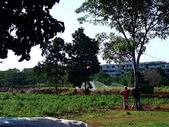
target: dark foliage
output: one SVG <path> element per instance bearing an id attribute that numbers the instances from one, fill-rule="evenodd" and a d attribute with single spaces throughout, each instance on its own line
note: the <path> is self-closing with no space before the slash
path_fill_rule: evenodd
<path id="1" fill-rule="evenodd" d="M 76 30 L 74 34 L 72 34 L 73 39 L 73 43 L 71 44 L 72 43 L 67 44 L 66 48 L 66 52 L 67 52 L 69 57 L 67 61 L 68 70 L 69 76 L 69 80 L 74 86 L 78 86 L 81 87 L 82 83 L 89 80 L 89 77 L 93 74 L 98 73 L 100 69 L 99 63 L 97 58 L 97 54 L 99 49 L 98 46 L 99 46 L 97 41 L 94 39 L 92 39 L 85 35 L 84 32 L 83 28 L 78 28 L 80 29 Z"/>
<path id="2" fill-rule="evenodd" d="M 156 68 L 158 69 L 148 70 L 144 73 L 144 80 L 148 82 L 149 86 L 158 86 L 156 87 L 161 86 L 165 86 L 169 85 L 169 80 L 168 75 L 164 72 L 165 71 L 160 68 Z"/>
<path id="3" fill-rule="evenodd" d="M 17 69 L 10 69 L 6 71 L 0 71 L 0 87 L 13 87 L 11 88 L 15 87 L 19 88 L 21 87 L 34 86 L 39 83 L 46 83 L 45 80 L 46 82 L 46 78 L 39 76 L 37 77 L 34 72 L 32 68 L 28 69 L 25 69 L 21 71 L 20 71 Z"/>
<path id="4" fill-rule="evenodd" d="M 65 60 L 65 56 L 64 47 L 65 46 L 64 41 L 62 38 L 58 38 L 56 37 L 55 39 L 48 43 L 45 43 L 42 48 L 42 54 L 45 58 L 45 60 L 40 63 L 34 68 L 35 72 L 41 75 L 46 75 L 48 78 L 49 83 L 57 85 L 58 83 L 62 83 L 64 79 L 65 70 L 65 66 L 63 65 Z"/>
<path id="5" fill-rule="evenodd" d="M 64 23 L 56 20 L 50 15 L 49 11 L 57 1 L 58 4 L 59 0 L 1 0 L 0 3 L 0 54 L 0 58 L 4 58 L 3 59 L 7 57 L 8 50 L 10 50 L 14 51 L 15 55 L 21 55 L 21 57 L 19 61 L 25 60 L 29 60 L 30 59 L 30 55 L 29 55 L 31 47 L 40 44 L 41 47 L 43 44 L 43 42 L 47 42 L 49 39 L 54 37 L 57 33 L 58 32 L 63 32 L 64 30 Z"/>

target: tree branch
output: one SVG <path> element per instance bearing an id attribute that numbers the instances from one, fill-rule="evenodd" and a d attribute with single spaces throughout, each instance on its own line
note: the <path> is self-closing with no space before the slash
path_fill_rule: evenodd
<path id="1" fill-rule="evenodd" d="M 143 51 L 142 51 L 142 48 L 143 48 L 144 44 L 145 44 L 146 38 L 149 31 L 150 29 L 153 28 L 155 25 L 157 25 L 157 22 L 156 23 L 154 23 L 158 19 L 158 15 L 157 14 L 158 14 L 158 11 L 156 12 L 155 16 L 150 24 L 147 29 L 147 22 L 145 22 L 145 34 L 144 35 L 143 41 L 141 41 L 141 46 L 140 46 L 140 49 L 139 49 L 138 56 L 137 56 L 137 63 L 139 63 L 140 58 Z M 153 23 L 154 23 L 154 24 Z"/>

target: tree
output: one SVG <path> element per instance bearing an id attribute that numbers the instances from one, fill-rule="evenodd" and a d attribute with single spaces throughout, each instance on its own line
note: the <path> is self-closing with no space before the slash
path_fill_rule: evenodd
<path id="1" fill-rule="evenodd" d="M 35 72 L 40 74 L 41 72 L 44 76 L 45 73 L 47 75 L 49 83 L 54 84 L 55 84 L 56 89 L 57 91 L 57 85 L 58 83 L 62 83 L 65 72 L 65 67 L 63 66 L 65 58 L 64 45 L 65 47 L 64 40 L 61 38 L 56 37 L 55 39 L 48 43 L 45 43 L 42 48 L 42 56 L 46 57 L 45 58 L 45 60 L 40 63 L 34 68 Z"/>
<path id="2" fill-rule="evenodd" d="M 16 69 L 10 69 L 6 71 L 3 71 L 3 80 L 2 78 L 0 82 L 2 82 L 1 86 L 8 87 L 23 87 L 24 86 L 26 82 L 25 83 L 25 78 L 23 74 L 22 76 L 22 74 L 19 70 L 15 68 Z"/>
<path id="3" fill-rule="evenodd" d="M 22 70 L 21 73 L 22 76 L 25 77 L 25 84 L 23 85 L 28 86 L 35 86 L 38 82 L 39 79 L 38 78 L 33 70 L 33 68 L 26 68 Z"/>
<path id="4" fill-rule="evenodd" d="M 134 75 L 133 71 L 130 71 L 126 73 L 121 77 L 121 81 L 120 79 L 122 85 L 128 86 L 132 87 L 133 85 L 134 77 L 133 73 Z M 143 74 L 139 72 L 138 75 L 138 81 L 141 85 L 142 84 L 143 87 L 146 83 L 146 81 L 144 79 L 144 75 Z"/>
<path id="5" fill-rule="evenodd" d="M 111 60 L 118 59 L 121 63 L 124 59 L 124 61 L 128 61 L 132 62 L 134 75 L 134 86 L 139 86 L 138 78 L 139 64 L 140 59 L 141 55 L 145 52 L 146 48 L 146 44 L 152 39 L 156 37 L 160 37 L 164 39 L 169 35 L 169 30 L 168 23 L 169 19 L 167 15 L 169 11 L 168 7 L 169 3 L 162 0 L 136 0 L 138 1 L 132 0 L 87 0 L 81 5 L 82 6 L 75 11 L 78 13 L 85 13 L 85 16 L 78 19 L 80 22 L 87 21 L 94 23 L 100 23 L 105 24 L 111 27 L 116 29 L 116 31 L 120 33 L 118 36 L 113 35 L 109 36 L 109 40 L 106 45 L 105 56 L 104 58 Z"/>
<path id="6" fill-rule="evenodd" d="M 78 86 L 81 87 L 82 83 L 85 82 L 85 91 L 86 89 L 86 85 L 89 80 L 89 77 L 93 74 L 98 73 L 100 69 L 99 63 L 97 58 L 97 54 L 99 49 L 98 41 L 97 41 L 94 39 L 92 39 L 85 35 L 83 28 L 79 28 L 79 29 L 75 31 L 76 32 L 72 34 L 73 39 L 73 43 L 68 43 L 66 47 L 66 51 L 68 54 L 67 67 L 68 65 L 69 80 L 74 86 Z"/>
<path id="7" fill-rule="evenodd" d="M 40 44 L 41 47 L 45 41 L 46 42 L 51 38 L 52 38 L 59 32 L 63 32 L 64 30 L 64 23 L 55 19 L 50 15 L 49 11 L 53 6 L 56 2 L 59 3 L 59 0 L 49 0 L 51 1 L 45 0 L 1 0 L 0 3 L 0 54 L 0 58 L 4 59 L 5 58 L 7 57 L 8 50 L 12 50 L 15 54 L 16 55 L 21 55 L 21 57 L 19 61 L 28 60 L 30 59 L 30 55 L 29 55 L 31 47 Z"/>
<path id="8" fill-rule="evenodd" d="M 162 78 L 158 72 L 156 71 L 158 70 L 148 70 L 146 73 L 145 71 L 144 78 L 147 82 L 148 80 L 149 85 L 152 86 L 159 85 Z"/>
<path id="9" fill-rule="evenodd" d="M 164 70 L 160 69 L 162 68 L 156 68 L 158 69 L 148 70 L 144 73 L 144 80 L 148 82 L 150 86 L 159 86 L 164 85 L 164 86 L 168 84 L 169 82 L 168 81 L 168 77 L 165 73 Z"/>
<path id="10" fill-rule="evenodd" d="M 134 77 L 133 79 L 134 75 L 133 77 L 133 72 L 129 72 L 125 74 L 121 77 L 121 84 L 125 86 L 133 86 L 133 81 Z"/>

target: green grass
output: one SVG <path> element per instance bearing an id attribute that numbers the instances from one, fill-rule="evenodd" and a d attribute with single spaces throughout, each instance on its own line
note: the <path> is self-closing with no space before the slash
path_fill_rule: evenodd
<path id="1" fill-rule="evenodd" d="M 19 116 L 24 117 L 29 116 L 27 117 L 34 116 L 50 116 L 54 117 L 63 118 L 74 119 L 83 121 L 94 127 L 129 127 L 127 126 L 136 127 L 134 126 L 143 127 L 165 127 L 169 126 L 169 112 L 141 112 L 143 111 L 137 112 L 133 111 L 129 112 L 119 109 L 113 109 L 116 107 L 122 107 L 122 101 L 121 96 L 117 95 L 60 95 L 38 94 L 34 94 L 0 93 L 0 116 L 17 117 Z M 147 105 L 151 106 L 162 107 L 166 106 L 169 108 L 169 98 L 160 98 L 143 97 L 141 100 L 144 106 Z M 134 99 L 130 98 L 128 103 L 132 104 Z"/>
<path id="2" fill-rule="evenodd" d="M 59 96 L 55 95 L 39 94 L 20 94 L 4 93 L 0 93 L 0 115 L 3 116 L 57 116 L 71 114 L 76 114 L 87 111 L 93 110 L 99 108 L 110 108 L 114 105 L 116 105 L 120 104 L 122 100 L 119 96 L 115 96 L 95 95 L 88 96 L 82 95 L 71 95 Z"/>
<path id="3" fill-rule="evenodd" d="M 169 86 L 163 86 L 159 87 L 156 87 L 154 88 L 155 92 L 169 92 Z"/>
<path id="4" fill-rule="evenodd" d="M 122 105 L 122 101 L 121 96 L 117 95 L 66 95 L 62 96 L 57 95 L 39 94 L 20 94 L 4 93 L 0 93 L 0 115 L 3 116 L 57 116 L 71 114 L 77 114 L 88 111 L 92 111 L 98 109 L 113 109 L 115 105 L 116 106 L 120 106 Z M 141 99 L 143 104 L 144 105 L 161 106 L 165 105 L 169 105 L 169 99 L 165 98 L 147 98 L 145 97 Z M 128 103 L 132 104 L 133 102 L 132 98 L 130 98 Z"/>
<path id="5" fill-rule="evenodd" d="M 122 111 L 104 110 L 102 111 L 90 113 L 86 113 L 80 116 L 73 117 L 75 118 L 73 119 L 81 120 L 87 123 L 93 127 L 169 127 L 169 113 L 167 112 L 147 112 L 139 111 L 141 112 L 133 111 L 130 112 Z"/>

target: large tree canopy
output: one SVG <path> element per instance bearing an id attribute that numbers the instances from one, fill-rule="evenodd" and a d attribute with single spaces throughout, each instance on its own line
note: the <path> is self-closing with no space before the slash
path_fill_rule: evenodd
<path id="1" fill-rule="evenodd" d="M 30 58 L 29 54 L 30 52 L 31 47 L 40 44 L 40 46 L 44 43 L 42 42 L 47 42 L 49 39 L 54 37 L 57 33 L 58 32 L 63 32 L 64 30 L 64 23 L 56 20 L 50 15 L 49 11 L 57 1 L 58 4 L 59 0 L 1 0 L 0 3 L 0 54 L 0 58 L 4 58 L 3 59 L 7 57 L 8 50 L 10 50 L 14 51 L 15 55 L 21 55 L 20 61 L 25 60 L 23 59 L 29 60 Z"/>
<path id="2" fill-rule="evenodd" d="M 115 28 L 118 33 L 119 31 L 120 35 L 116 35 L 111 34 L 108 41 L 106 45 L 106 50 L 107 55 L 105 55 L 109 60 L 113 60 L 119 58 L 119 60 L 124 60 L 132 62 L 133 66 L 134 74 L 134 84 L 135 86 L 139 85 L 138 80 L 138 74 L 137 76 L 138 71 L 139 63 L 141 55 L 145 52 L 146 48 L 145 44 L 146 44 L 150 41 L 148 40 L 158 37 L 165 39 L 169 33 L 169 25 L 168 27 L 169 20 L 168 16 L 169 12 L 169 3 L 164 0 L 88 0 L 83 3 L 81 7 L 76 10 L 77 13 L 85 13 L 84 17 L 79 18 L 79 22 L 87 21 L 95 23 L 100 23 L 109 25 L 111 28 Z"/>
<path id="3" fill-rule="evenodd" d="M 92 39 L 86 35 L 85 34 L 83 28 L 79 28 L 79 29 L 75 31 L 76 32 L 72 34 L 73 39 L 73 43 L 71 43 L 67 44 L 66 49 L 67 54 L 68 52 L 68 58 L 67 63 L 69 75 L 69 80 L 74 86 L 78 86 L 81 87 L 82 83 L 88 81 L 91 75 L 99 72 L 100 68 L 97 56 L 99 48 L 98 41 L 97 41 L 94 39 Z"/>

